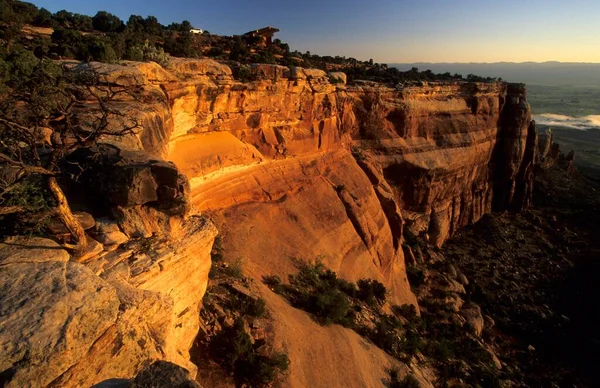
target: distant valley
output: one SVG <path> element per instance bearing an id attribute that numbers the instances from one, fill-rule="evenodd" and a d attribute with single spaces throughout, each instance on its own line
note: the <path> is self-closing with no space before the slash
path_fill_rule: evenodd
<path id="1" fill-rule="evenodd" d="M 503 62 L 496 63 L 419 63 L 389 64 L 401 70 L 408 70 L 414 66 L 422 70 L 429 69 L 435 72 L 442 73 L 446 72 L 463 74 L 464 76 L 471 74 L 487 77 L 499 77 L 510 82 L 521 82 L 531 85 L 566 86 L 583 86 L 600 88 L 600 63 L 582 63 L 544 62 L 540 63 L 532 62 L 517 63 Z"/>

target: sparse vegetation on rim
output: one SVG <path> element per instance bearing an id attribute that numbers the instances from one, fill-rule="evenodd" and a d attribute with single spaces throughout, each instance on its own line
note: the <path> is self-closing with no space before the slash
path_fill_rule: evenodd
<path id="1" fill-rule="evenodd" d="M 14 0 L 1 0 L 0 5 L 0 38 L 8 43 L 6 53 L 0 52 L 0 59 L 16 50 L 28 50 L 39 58 L 48 57 L 54 59 L 75 59 L 85 61 L 116 62 L 122 60 L 153 61 L 165 66 L 169 63 L 169 55 L 177 57 L 209 57 L 217 60 L 238 62 L 242 64 L 259 63 L 322 69 L 328 71 L 341 71 L 346 73 L 350 84 L 356 80 L 368 80 L 394 85 L 405 82 L 436 81 L 456 81 L 491 82 L 497 79 L 480 77 L 470 74 L 466 78 L 459 74 L 435 74 L 430 70 L 420 71 L 416 68 L 404 71 L 382 64 L 339 56 L 320 56 L 307 52 L 291 51 L 288 44 L 276 38 L 271 45 L 264 45 L 260 37 L 243 35 L 233 37 L 213 35 L 207 32 L 195 34 L 190 31 L 194 27 L 187 21 L 162 25 L 155 16 L 131 15 L 126 22 L 106 11 L 99 11 L 92 17 L 62 10 L 54 14 L 43 8 L 38 9 L 35 5 Z M 50 39 L 43 36 L 36 36 L 32 39 L 26 39 L 21 31 L 24 24 L 54 29 Z M 241 66 L 237 72 L 237 78 L 243 81 L 250 80 Z M 337 79 L 331 79 L 332 83 L 343 82 Z"/>

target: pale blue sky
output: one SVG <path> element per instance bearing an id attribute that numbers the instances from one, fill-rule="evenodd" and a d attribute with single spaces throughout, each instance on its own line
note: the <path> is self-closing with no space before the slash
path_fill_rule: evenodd
<path id="1" fill-rule="evenodd" d="M 352 56 L 363 60 L 371 58 L 378 62 L 429 62 L 564 61 L 600 62 L 600 0 L 342 0 L 100 0 L 32 0 L 34 4 L 54 12 L 61 9 L 92 15 L 99 10 L 106 10 L 126 20 L 130 14 L 154 15 L 164 24 L 187 19 L 195 26 L 217 34 L 232 35 L 269 25 L 280 28 L 279 38 L 289 43 L 291 48 L 321 54 Z"/>

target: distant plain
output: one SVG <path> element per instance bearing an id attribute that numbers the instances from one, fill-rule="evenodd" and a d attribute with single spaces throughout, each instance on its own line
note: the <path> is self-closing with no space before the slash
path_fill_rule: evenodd
<path id="1" fill-rule="evenodd" d="M 528 85 L 528 99 L 539 130 L 542 132 L 551 127 L 555 142 L 559 143 L 564 153 L 575 150 L 575 163 L 583 171 L 596 177 L 600 177 L 600 86 L 560 86 Z"/>

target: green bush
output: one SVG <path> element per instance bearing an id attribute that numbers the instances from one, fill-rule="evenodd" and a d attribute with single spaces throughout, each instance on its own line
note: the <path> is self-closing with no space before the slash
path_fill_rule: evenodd
<path id="1" fill-rule="evenodd" d="M 398 370 L 394 368 L 389 371 L 390 376 L 390 380 L 388 386 L 390 388 L 420 388 L 420 384 L 416 378 L 412 375 L 408 374 L 402 379 L 400 379 L 400 374 Z"/>
<path id="2" fill-rule="evenodd" d="M 154 45 L 145 42 L 144 45 L 136 45 L 130 46 L 127 50 L 127 59 L 135 61 L 143 61 L 147 62 L 151 61 L 156 63 L 164 67 L 168 66 L 170 63 L 170 55 L 167 53 L 165 53 L 163 48 L 158 48 Z"/>
<path id="3" fill-rule="evenodd" d="M 349 327 L 353 326 L 355 318 L 355 313 L 348 296 L 356 292 L 356 287 L 352 284 L 338 278 L 334 272 L 325 268 L 324 264 L 318 263 L 313 265 L 309 264 L 301 265 L 298 274 L 289 276 L 290 285 L 280 285 L 280 279 L 272 277 L 267 277 L 262 280 L 271 285 L 275 291 L 284 294 L 294 306 L 312 314 L 315 320 L 321 324 L 339 324 Z"/>
<path id="4" fill-rule="evenodd" d="M 416 266 L 408 266 L 407 269 L 407 277 L 411 286 L 415 287 L 419 287 L 425 283 L 426 278 L 425 274 L 423 270 Z"/>
<path id="5" fill-rule="evenodd" d="M 210 343 L 210 348 L 213 355 L 220 365 L 227 369 L 233 369 L 237 361 L 252 351 L 252 344 L 250 336 L 246 333 L 244 320 L 241 318 L 235 319 L 234 326 L 224 328 L 219 334 L 214 337 Z"/>
<path id="6" fill-rule="evenodd" d="M 1 206 L 6 207 L 20 207 L 23 211 L 12 214 L 0 216 L 0 236 L 15 235 L 43 235 L 44 230 L 50 219 L 51 214 L 50 210 L 54 207 L 54 203 L 50 194 L 39 181 L 29 180 L 25 180 L 12 189 L 9 193 L 2 198 Z"/>
<path id="7" fill-rule="evenodd" d="M 240 314 L 243 316 L 248 316 L 252 317 L 259 318 L 266 316 L 267 312 L 265 300 L 261 298 L 255 299 L 247 298 L 241 302 L 239 308 Z"/>
<path id="8" fill-rule="evenodd" d="M 214 337 L 210 343 L 210 349 L 214 357 L 225 370 L 233 374 L 237 386 L 262 387 L 269 386 L 279 375 L 287 370 L 289 363 L 289 359 L 285 353 L 264 354 L 261 350 L 258 341 L 253 346 L 250 336 L 246 333 L 244 320 L 241 318 L 237 318 L 232 327 L 227 327 Z"/>
<path id="9" fill-rule="evenodd" d="M 155 62 L 160 65 L 164 67 L 168 66 L 170 63 L 170 55 L 164 52 L 163 48 L 157 48 L 151 45 L 145 45 L 143 52 L 143 61 L 150 61 Z"/>
<path id="10" fill-rule="evenodd" d="M 233 78 L 242 82 L 249 82 L 254 80 L 255 79 L 251 71 L 250 66 L 241 64 L 242 65 L 237 66 L 233 68 Z"/>
<path id="11" fill-rule="evenodd" d="M 265 387 L 270 385 L 276 378 L 279 374 L 286 371 L 289 365 L 289 357 L 284 353 L 277 353 L 270 355 L 261 355 L 256 352 L 252 352 L 246 357 L 238 360 L 235 366 L 234 378 L 238 386 L 259 387 Z"/>
<path id="12" fill-rule="evenodd" d="M 377 302 L 384 303 L 386 298 L 386 289 L 384 285 L 376 280 L 370 279 L 362 279 L 357 282 L 358 288 L 358 298 L 366 303 L 372 305 L 376 305 Z"/>

